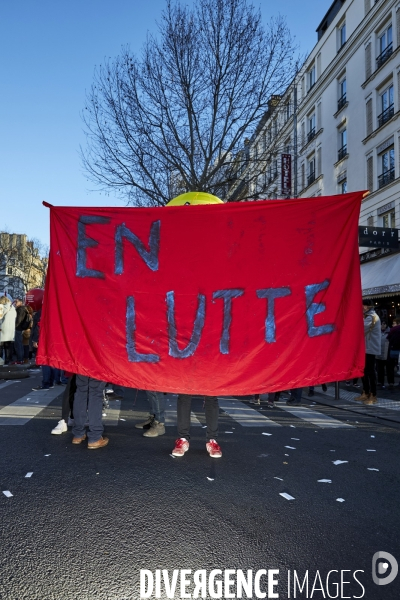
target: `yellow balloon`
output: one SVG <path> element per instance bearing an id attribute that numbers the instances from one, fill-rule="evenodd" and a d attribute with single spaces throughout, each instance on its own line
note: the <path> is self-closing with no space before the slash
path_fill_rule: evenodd
<path id="1" fill-rule="evenodd" d="M 219 198 L 211 194 L 203 192 L 189 192 L 180 195 L 176 197 L 166 204 L 169 206 L 195 205 L 205 204 L 213 204 L 224 203 Z"/>

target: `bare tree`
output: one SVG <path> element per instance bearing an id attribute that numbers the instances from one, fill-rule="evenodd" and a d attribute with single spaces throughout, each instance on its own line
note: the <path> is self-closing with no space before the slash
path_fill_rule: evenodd
<path id="1" fill-rule="evenodd" d="M 104 191 L 116 191 L 127 198 L 128 202 L 137 205 L 163 205 L 178 193 L 196 190 L 218 194 L 230 187 L 237 174 L 237 155 L 243 149 L 245 139 L 251 136 L 266 111 L 272 95 L 283 93 L 294 76 L 294 44 L 284 20 L 280 17 L 271 19 L 266 28 L 262 25 L 260 13 L 246 0 L 197 0 L 192 8 L 167 0 L 166 8 L 162 14 L 158 37 L 149 35 L 140 56 L 134 56 L 127 47 L 116 59 L 107 62 L 96 70 L 94 82 L 88 95 L 83 117 L 86 126 L 87 148 L 81 151 L 83 163 L 89 179 Z"/>

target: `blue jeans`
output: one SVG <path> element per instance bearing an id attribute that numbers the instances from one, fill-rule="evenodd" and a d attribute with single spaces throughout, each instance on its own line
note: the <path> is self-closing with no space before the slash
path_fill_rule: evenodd
<path id="1" fill-rule="evenodd" d="M 147 396 L 150 406 L 150 413 L 155 415 L 155 419 L 160 423 L 165 424 L 165 401 L 163 392 L 150 391 L 146 391 Z"/>
<path id="2" fill-rule="evenodd" d="M 91 443 L 98 441 L 102 436 L 104 429 L 102 421 L 103 393 L 106 383 L 89 377 L 80 375 L 76 375 L 76 390 L 73 407 L 74 423 L 72 430 L 73 436 L 81 438 L 85 433 L 85 425 L 87 418 L 89 423 L 88 440 Z"/>
<path id="3" fill-rule="evenodd" d="M 14 344 L 15 350 L 17 357 L 17 361 L 23 361 L 24 357 L 24 353 L 22 335 L 22 331 L 15 330 L 15 335 Z"/>
<path id="4" fill-rule="evenodd" d="M 61 372 L 60 370 L 46 365 L 42 365 L 42 387 L 47 388 L 51 387 L 56 383 L 60 383 Z"/>

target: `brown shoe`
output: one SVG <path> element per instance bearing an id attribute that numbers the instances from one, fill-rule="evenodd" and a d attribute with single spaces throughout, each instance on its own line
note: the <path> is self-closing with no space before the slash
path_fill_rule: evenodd
<path id="1" fill-rule="evenodd" d="M 368 399 L 369 395 L 367 395 L 363 390 L 362 393 L 360 396 L 354 398 L 355 401 L 358 401 L 363 402 L 363 401 Z"/>
<path id="2" fill-rule="evenodd" d="M 79 444 L 85 440 L 86 438 L 86 434 L 85 434 L 81 437 L 73 437 L 72 442 L 72 444 Z"/>
<path id="3" fill-rule="evenodd" d="M 362 401 L 364 405 L 369 405 L 376 404 L 377 402 L 377 397 L 370 394 L 368 398 Z"/>
<path id="4" fill-rule="evenodd" d="M 96 449 L 101 448 L 105 446 L 109 443 L 109 439 L 106 437 L 101 437 L 100 439 L 95 442 L 89 443 L 88 444 L 88 449 Z"/>

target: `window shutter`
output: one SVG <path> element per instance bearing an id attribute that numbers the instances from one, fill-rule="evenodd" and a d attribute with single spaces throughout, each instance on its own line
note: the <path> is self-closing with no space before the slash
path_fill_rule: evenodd
<path id="1" fill-rule="evenodd" d="M 367 80 L 370 76 L 372 72 L 371 51 L 371 43 L 367 43 L 369 44 L 365 47 L 365 74 Z"/>
<path id="2" fill-rule="evenodd" d="M 303 100 L 305 96 L 305 76 L 303 76 L 301 82 L 301 94 Z"/>
<path id="3" fill-rule="evenodd" d="M 400 45 L 400 7 L 396 12 L 396 23 L 397 41 L 397 47 L 399 47 Z"/>
<path id="4" fill-rule="evenodd" d="M 316 131 L 318 131 L 322 126 L 322 115 L 321 104 L 320 102 L 317 106 L 317 116 Z"/>
<path id="5" fill-rule="evenodd" d="M 365 12 L 365 16 L 368 13 L 371 7 L 371 0 L 364 0 Z"/>
<path id="6" fill-rule="evenodd" d="M 322 162 L 321 151 L 321 147 L 319 147 L 317 151 L 317 171 L 316 175 L 318 176 L 322 174 Z"/>
<path id="7" fill-rule="evenodd" d="M 373 131 L 373 118 L 372 103 L 372 99 L 369 99 L 366 104 L 366 136 L 370 135 Z"/>
<path id="8" fill-rule="evenodd" d="M 371 193 L 373 190 L 373 158 L 372 156 L 367 159 L 367 188 Z"/>
<path id="9" fill-rule="evenodd" d="M 301 125 L 301 146 L 304 146 L 305 142 L 305 125 L 304 120 Z"/>
<path id="10" fill-rule="evenodd" d="M 316 78 L 318 79 L 321 75 L 321 53 L 319 53 L 317 57 L 316 72 Z"/>
<path id="11" fill-rule="evenodd" d="M 304 161 L 301 165 L 301 189 L 304 189 L 305 185 L 305 168 Z"/>

